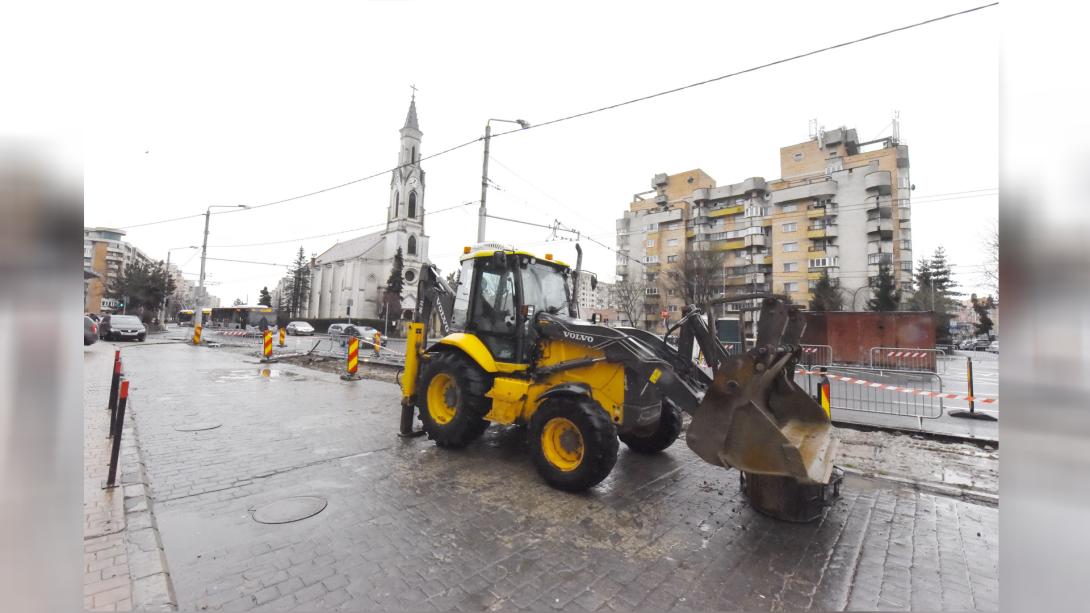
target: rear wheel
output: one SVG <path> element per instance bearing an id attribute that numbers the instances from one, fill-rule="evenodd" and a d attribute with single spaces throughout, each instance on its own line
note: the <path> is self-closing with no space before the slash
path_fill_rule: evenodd
<path id="1" fill-rule="evenodd" d="M 620 440 L 633 451 L 648 454 L 659 453 L 672 445 L 678 438 L 682 429 L 682 416 L 680 411 L 675 407 L 664 402 L 658 423 L 650 429 L 627 432 L 619 434 Z"/>
<path id="2" fill-rule="evenodd" d="M 461 354 L 446 352 L 433 356 L 424 367 L 418 388 L 418 402 L 420 418 L 425 432 L 437 445 L 447 447 L 462 447 L 476 439 L 487 429 L 489 422 L 483 418 L 488 406 L 485 394 L 489 388 L 487 375 L 475 364 Z"/>
<path id="3" fill-rule="evenodd" d="M 565 491 L 581 491 L 597 485 L 610 473 L 617 459 L 618 445 L 615 426 L 600 405 L 590 397 L 562 396 L 546 400 L 535 412 L 530 423 L 531 450 L 537 470 L 549 485 Z"/>

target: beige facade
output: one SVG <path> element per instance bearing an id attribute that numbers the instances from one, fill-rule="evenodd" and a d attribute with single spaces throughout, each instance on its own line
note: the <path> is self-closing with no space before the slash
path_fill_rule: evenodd
<path id="1" fill-rule="evenodd" d="M 881 263 L 889 264 L 899 285 L 912 282 L 910 190 L 907 147 L 893 138 L 859 144 L 853 130 L 838 128 L 780 150 L 781 178 L 769 181 L 755 176 L 720 188 L 710 175 L 699 169 L 673 175 L 659 174 L 652 179 L 654 190 L 636 195 L 623 218 L 617 220 L 617 278 L 647 283 L 643 327 L 661 331 L 663 310 L 675 321 L 684 302 L 669 280 L 687 251 L 723 252 L 722 270 L 714 277 L 726 295 L 768 291 L 789 296 L 795 304 L 808 305 L 812 288 L 825 270 L 841 286 L 847 308 L 862 308 Z M 744 306 L 737 303 L 725 309 Z"/>
<path id="2" fill-rule="evenodd" d="M 117 307 L 117 300 L 108 297 L 108 287 L 112 280 L 131 263 L 138 262 L 150 264 L 151 260 L 140 250 L 122 239 L 126 232 L 117 229 L 97 227 L 84 229 L 84 243 L 83 266 L 84 270 L 96 273 L 97 277 L 85 278 L 85 312 L 90 313 L 112 312 Z"/>

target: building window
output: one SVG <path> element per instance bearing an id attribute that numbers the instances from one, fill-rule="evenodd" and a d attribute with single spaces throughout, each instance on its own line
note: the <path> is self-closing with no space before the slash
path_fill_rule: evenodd
<path id="1" fill-rule="evenodd" d="M 415 163 L 416 159 L 416 157 L 415 146 L 413 146 L 411 150 L 411 153 L 410 162 Z"/>
<path id="2" fill-rule="evenodd" d="M 667 258 L 667 262 L 670 263 L 674 263 L 678 261 L 678 256 L 676 255 L 668 255 Z"/>
<path id="3" fill-rule="evenodd" d="M 416 240 L 415 236 L 410 235 L 408 239 L 407 251 L 408 255 L 416 255 Z"/>
<path id="4" fill-rule="evenodd" d="M 400 194 L 395 191 L 395 199 L 394 218 L 398 217 L 400 213 Z"/>
<path id="5" fill-rule="evenodd" d="M 654 256 L 648 255 L 649 256 L 645 256 L 645 263 L 658 263 L 659 261 L 659 256 L 655 255 Z"/>
<path id="6" fill-rule="evenodd" d="M 678 310 L 678 305 L 669 305 L 668 307 L 668 311 L 671 312 L 677 312 Z"/>
<path id="7" fill-rule="evenodd" d="M 901 240 L 900 243 L 900 248 L 903 250 L 911 250 L 911 240 Z"/>
<path id="8" fill-rule="evenodd" d="M 781 225 L 781 230 L 786 233 L 793 232 L 797 232 L 797 223 L 793 222 L 789 223 L 785 223 Z"/>
<path id="9" fill-rule="evenodd" d="M 648 239 L 646 242 L 646 246 L 649 247 L 654 247 L 655 245 L 655 240 L 653 239 Z"/>
<path id="10" fill-rule="evenodd" d="M 658 228 L 658 223 L 651 223 L 644 226 L 644 231 L 647 232 L 652 231 L 656 231 Z"/>
<path id="11" fill-rule="evenodd" d="M 798 252 L 798 242 L 789 242 L 787 243 L 783 243 L 783 252 Z"/>
<path id="12" fill-rule="evenodd" d="M 818 281 L 816 280 L 809 280 L 808 283 L 808 288 L 811 290 L 815 289 L 817 285 Z"/>
<path id="13" fill-rule="evenodd" d="M 798 272 L 798 262 L 787 262 L 783 264 L 783 272 Z"/>
<path id="14" fill-rule="evenodd" d="M 900 264 L 901 270 L 907 272 L 911 273 L 913 267 L 911 261 L 902 261 Z"/>
<path id="15" fill-rule="evenodd" d="M 890 264 L 892 261 L 892 253 L 875 253 L 868 255 L 868 264 Z"/>
<path id="16" fill-rule="evenodd" d="M 791 212 L 795 212 L 799 209 L 797 204 L 791 204 L 787 205 L 782 205 L 782 212 L 786 213 Z"/>
<path id="17" fill-rule="evenodd" d="M 652 296 L 657 295 L 659 295 L 659 291 L 657 287 L 651 286 L 653 287 L 647 287 L 645 291 L 646 295 Z"/>
<path id="18" fill-rule="evenodd" d="M 409 200 L 408 217 L 414 219 L 415 219 L 416 215 L 416 195 L 415 191 L 410 193 Z"/>
<path id="19" fill-rule="evenodd" d="M 798 292 L 798 282 L 788 282 L 784 284 L 784 292 Z"/>
<path id="20" fill-rule="evenodd" d="M 672 239 L 668 239 L 667 246 L 674 247 L 672 246 L 677 246 L 679 243 L 679 239 L 675 238 L 670 238 Z"/>

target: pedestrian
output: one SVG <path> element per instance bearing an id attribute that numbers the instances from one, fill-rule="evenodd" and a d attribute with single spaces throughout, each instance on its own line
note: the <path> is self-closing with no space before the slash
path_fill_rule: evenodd
<path id="1" fill-rule="evenodd" d="M 373 357 L 380 357 L 381 336 L 380 332 L 376 330 L 373 336 Z"/>

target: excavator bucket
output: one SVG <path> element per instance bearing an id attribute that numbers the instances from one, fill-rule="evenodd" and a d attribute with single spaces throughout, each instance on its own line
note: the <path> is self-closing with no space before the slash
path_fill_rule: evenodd
<path id="1" fill-rule="evenodd" d="M 836 486 L 833 467 L 836 445 L 830 418 L 818 403 L 794 382 L 793 373 L 799 354 L 799 342 L 805 323 L 796 307 L 790 309 L 777 299 L 767 299 L 763 304 L 756 347 L 742 355 L 730 356 L 713 366 L 713 381 L 695 412 L 686 436 L 688 447 L 710 464 L 737 468 L 742 474 L 746 493 L 755 507 L 771 516 L 792 521 L 808 521 L 818 516 L 827 496 L 827 486 Z"/>

